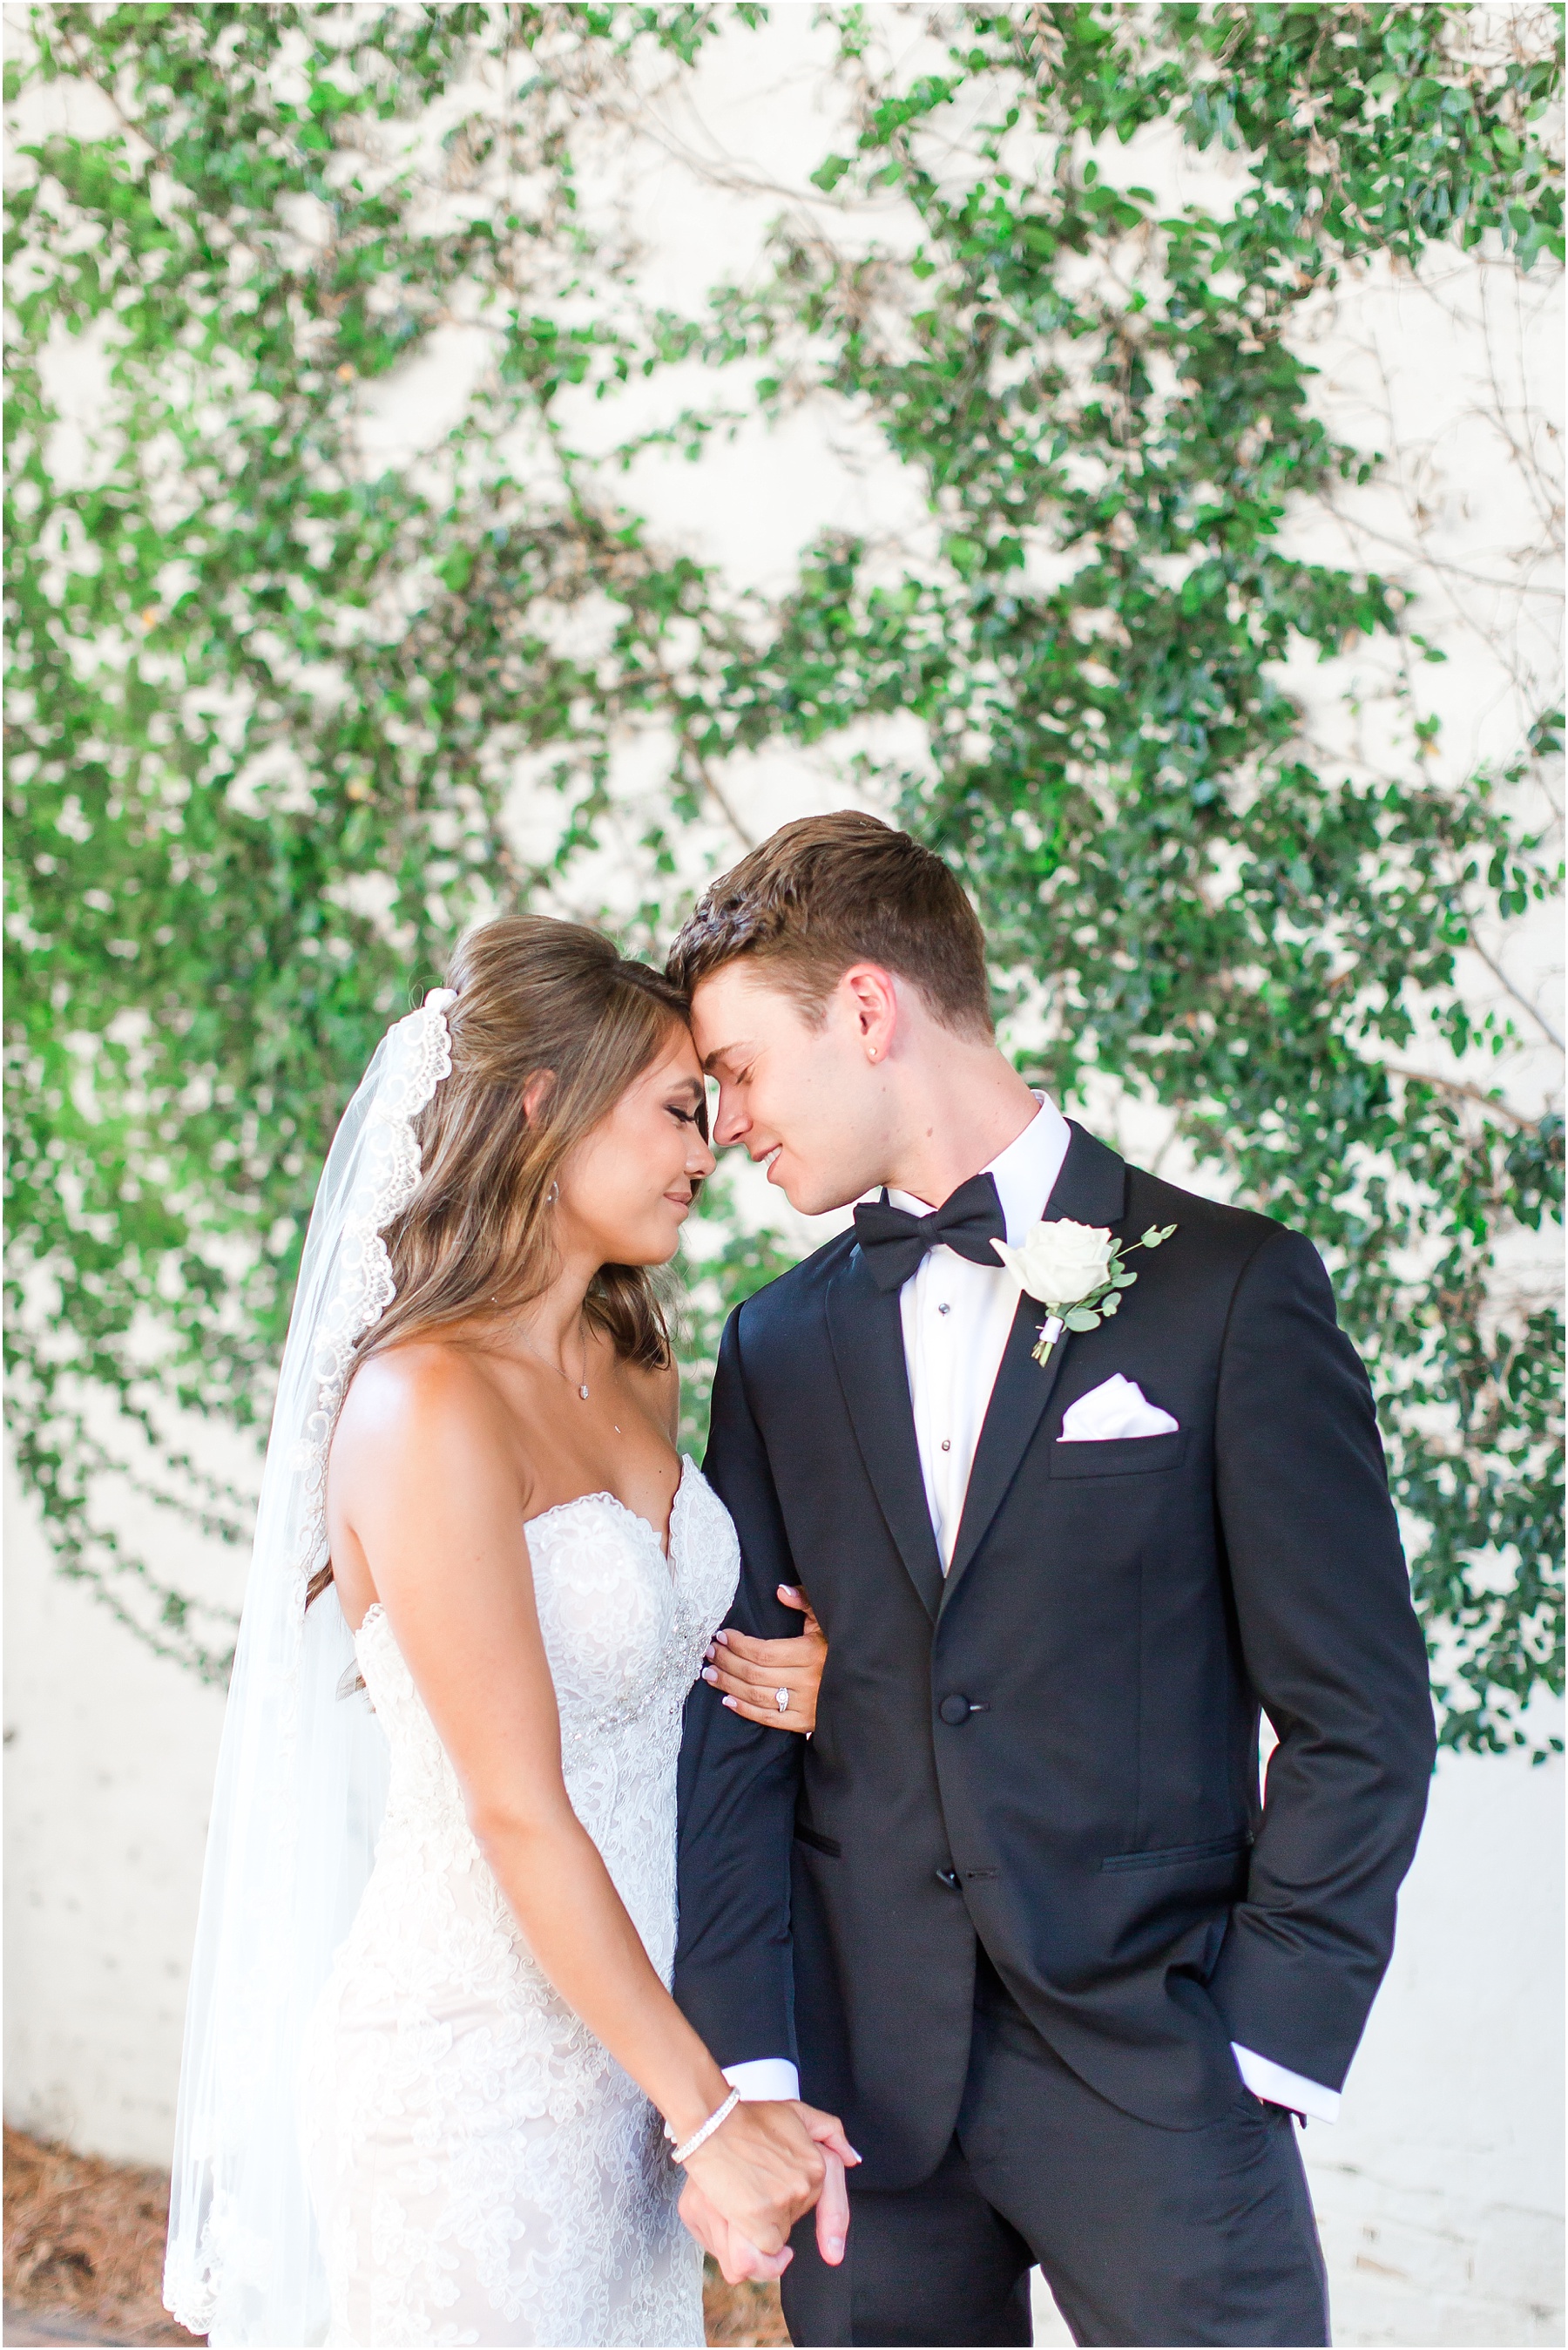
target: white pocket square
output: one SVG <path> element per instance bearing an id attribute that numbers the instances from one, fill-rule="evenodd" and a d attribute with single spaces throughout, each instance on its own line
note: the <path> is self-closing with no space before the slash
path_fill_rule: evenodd
<path id="1" fill-rule="evenodd" d="M 1064 1414 L 1058 1442 L 1093 1441 L 1147 1437 L 1177 1431 L 1180 1423 L 1171 1415 L 1148 1402 L 1136 1382 L 1116 1374 L 1073 1403 Z"/>

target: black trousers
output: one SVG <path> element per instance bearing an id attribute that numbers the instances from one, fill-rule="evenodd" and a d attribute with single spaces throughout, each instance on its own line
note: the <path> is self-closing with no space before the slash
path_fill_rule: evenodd
<path id="1" fill-rule="evenodd" d="M 1238 2079 L 1235 2107 L 1222 2121 L 1197 2130 L 1166 2130 L 1122 2113 L 1086 2085 L 1053 2053 L 983 1962 L 968 2079 L 954 2138 L 936 2173 L 916 2188 L 854 2194 L 846 2259 L 836 2271 L 817 2259 L 811 2219 L 797 2227 L 781 2292 L 793 2343 L 806 2346 L 1030 2345 L 1030 2268 L 1040 2265 L 1076 2344 L 1127 2345 L 1324 2345 L 1329 2341 L 1325 2272 L 1292 2116 L 1256 2100 Z"/>

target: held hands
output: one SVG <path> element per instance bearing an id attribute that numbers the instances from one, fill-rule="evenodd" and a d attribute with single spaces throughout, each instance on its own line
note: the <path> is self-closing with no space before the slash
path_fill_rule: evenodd
<path id="1" fill-rule="evenodd" d="M 757 2101 L 742 2104 L 707 2143 L 692 2154 L 679 2209 L 682 2221 L 718 2262 L 728 2282 L 780 2277 L 793 2257 L 786 2240 L 795 2221 L 815 2204 L 818 2248 L 825 2262 L 836 2266 L 843 2258 L 850 2220 L 844 2173 L 861 2159 L 849 2145 L 837 2119 L 797 2101 Z"/>
<path id="2" fill-rule="evenodd" d="M 702 1678 L 721 1694 L 725 1707 L 763 1726 L 808 1734 L 815 1729 L 817 1694 L 827 1653 L 827 1644 L 806 1594 L 799 1586 L 778 1585 L 779 1600 L 805 1617 L 799 1638 L 763 1639 L 728 1629 L 715 1633 Z M 778 1691 L 788 1693 L 788 1710 L 778 1707 Z"/>

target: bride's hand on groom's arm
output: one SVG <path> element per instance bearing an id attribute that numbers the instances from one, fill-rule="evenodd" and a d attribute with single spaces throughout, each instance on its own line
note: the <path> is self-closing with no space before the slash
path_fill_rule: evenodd
<path id="1" fill-rule="evenodd" d="M 732 1628 L 719 1631 L 709 1649 L 703 1677 L 731 1710 L 761 1725 L 808 1735 L 815 1729 L 817 1694 L 827 1653 L 827 1644 L 807 1596 L 799 1586 L 780 1585 L 776 1593 L 783 1604 L 801 1613 L 805 1620 L 801 1638 L 769 1639 L 748 1636 Z M 779 1708 L 779 1690 L 788 1691 L 788 1710 Z"/>
<path id="2" fill-rule="evenodd" d="M 715 2136 L 691 2156 L 680 2208 L 682 2220 L 732 2282 L 780 2276 L 792 2257 L 786 2239 L 796 2220 L 815 2205 L 818 2247 L 825 2261 L 836 2265 L 843 2258 L 849 2220 L 845 2169 L 859 2161 L 836 2118 L 795 2101 L 742 2103 Z"/>

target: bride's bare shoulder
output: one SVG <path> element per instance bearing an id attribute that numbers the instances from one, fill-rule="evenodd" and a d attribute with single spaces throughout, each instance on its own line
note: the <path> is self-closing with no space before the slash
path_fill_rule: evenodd
<path id="1" fill-rule="evenodd" d="M 491 1444 L 508 1437 L 511 1423 L 492 1367 L 482 1352 L 450 1338 L 411 1338 L 371 1357 L 352 1377 L 332 1440 L 335 1467 L 415 1444 L 421 1451 Z"/>
<path id="2" fill-rule="evenodd" d="M 441 1336 L 396 1343 L 362 1364 L 349 1386 L 332 1440 L 327 1484 L 327 1528 L 340 1597 L 351 1623 L 378 1597 L 394 1608 L 428 1586 L 433 1560 L 446 1572 L 455 1557 L 500 1566 L 515 1587 L 521 1540 L 534 1480 L 524 1450 L 497 1391 L 493 1368 L 481 1352 Z"/>

